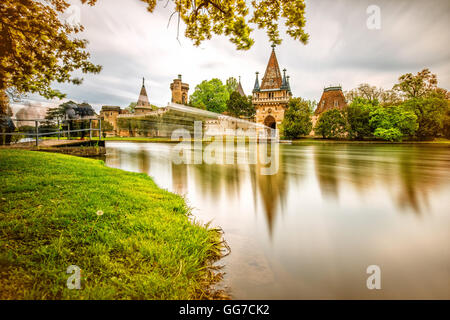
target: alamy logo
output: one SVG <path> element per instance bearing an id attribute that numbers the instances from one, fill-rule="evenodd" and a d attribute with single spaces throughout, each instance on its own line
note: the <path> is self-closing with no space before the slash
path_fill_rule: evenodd
<path id="1" fill-rule="evenodd" d="M 67 280 L 67 288 L 70 289 L 81 289 L 81 270 L 78 266 L 74 265 L 71 265 L 67 268 L 66 273 L 68 274 L 72 274 Z"/>
<path id="2" fill-rule="evenodd" d="M 371 5 L 367 7 L 366 12 L 369 16 L 366 21 L 366 25 L 369 30 L 377 30 L 381 29 L 381 10 L 379 6 L 375 5 Z"/>
<path id="3" fill-rule="evenodd" d="M 208 164 L 258 164 L 261 175 L 273 175 L 277 173 L 279 168 L 279 145 L 276 139 L 269 137 L 257 137 L 256 131 L 251 129 L 246 131 L 229 129 L 225 130 L 225 135 L 218 135 L 210 136 L 206 134 L 203 136 L 202 121 L 194 121 L 194 140 L 188 130 L 181 128 L 173 131 L 171 137 L 171 141 L 180 141 L 172 150 L 172 161 L 176 164 L 200 164 L 204 162 Z M 203 148 L 203 140 L 211 141 Z M 277 131 L 272 135 L 277 136 Z"/>
<path id="4" fill-rule="evenodd" d="M 368 277 L 366 284 L 368 289 L 370 290 L 377 289 L 377 290 L 381 289 L 381 270 L 379 266 L 375 265 L 371 265 L 369 266 L 368 266 L 366 271 L 368 274 L 372 274 Z"/>

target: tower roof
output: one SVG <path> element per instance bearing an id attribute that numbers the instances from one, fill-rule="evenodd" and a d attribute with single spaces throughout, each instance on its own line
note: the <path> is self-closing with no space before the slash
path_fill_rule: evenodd
<path id="1" fill-rule="evenodd" d="M 253 91 L 255 92 L 259 92 L 260 90 L 259 82 L 258 77 L 259 72 L 256 72 L 256 77 Z"/>
<path id="2" fill-rule="evenodd" d="M 315 115 L 318 115 L 324 112 L 334 108 L 343 109 L 346 105 L 346 101 L 344 96 L 342 90 L 341 86 L 332 86 L 324 88 L 320 101 L 315 111 Z"/>
<path id="3" fill-rule="evenodd" d="M 261 86 L 261 90 L 270 89 L 277 89 L 281 87 L 282 85 L 282 78 L 280 70 L 275 52 L 275 47 L 276 46 L 272 45 L 272 50 L 264 76 L 262 80 Z"/>
<path id="4" fill-rule="evenodd" d="M 142 86 L 141 88 L 139 97 L 137 102 L 137 106 L 148 106 L 150 105 L 147 94 L 144 83 L 145 79 L 143 77 L 143 81 Z"/>
<path id="5" fill-rule="evenodd" d="M 241 84 L 240 78 L 239 76 L 239 80 L 238 85 L 236 90 L 241 96 L 245 97 L 245 94 Z"/>

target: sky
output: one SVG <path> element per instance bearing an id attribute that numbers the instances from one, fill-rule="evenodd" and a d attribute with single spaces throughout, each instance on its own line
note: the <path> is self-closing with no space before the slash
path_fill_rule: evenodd
<path id="1" fill-rule="evenodd" d="M 284 26 L 280 27 L 283 43 L 275 48 L 281 70 L 286 67 L 294 96 L 319 101 L 324 87 L 331 85 L 341 85 L 344 91 L 353 89 L 363 82 L 390 90 L 403 73 L 416 73 L 426 67 L 438 76 L 439 86 L 450 90 L 450 0 L 438 0 L 369 0 L 306 0 L 306 30 L 311 36 L 307 46 L 290 38 L 284 31 Z M 66 100 L 90 103 L 98 112 L 102 105 L 117 105 L 123 108 L 128 106 L 130 102 L 137 101 L 143 76 L 151 104 L 165 106 L 171 100 L 170 84 L 179 74 L 190 86 L 189 95 L 201 81 L 218 78 L 225 82 L 228 77 L 241 77 L 241 82 L 246 94 L 251 94 L 256 72 L 264 73 L 271 51 L 271 47 L 264 30 L 255 29 L 253 33 L 255 43 L 249 51 L 237 51 L 232 43 L 224 36 L 213 36 L 212 40 L 203 42 L 199 47 L 195 47 L 190 39 L 184 38 L 184 26 L 181 25 L 179 37 L 177 41 L 177 22 L 175 16 L 169 25 L 169 17 L 173 10 L 171 3 L 165 8 L 166 0 L 158 0 L 156 10 L 152 13 L 147 12 L 145 4 L 138 0 L 99 0 L 95 6 L 81 5 L 78 0 L 72 0 L 73 6 L 65 17 L 74 21 L 79 20 L 86 30 L 79 36 L 89 41 L 88 49 L 91 54 L 91 61 L 104 67 L 100 74 L 83 75 L 84 81 L 82 85 L 58 84 L 53 85 L 68 95 Z M 380 9 L 379 29 L 368 29 L 367 21 L 372 22 L 373 11 L 367 12 L 369 5 L 377 5 Z M 60 104 L 61 100 L 47 101 L 37 95 L 31 95 L 27 98 L 37 105 L 50 106 Z"/>

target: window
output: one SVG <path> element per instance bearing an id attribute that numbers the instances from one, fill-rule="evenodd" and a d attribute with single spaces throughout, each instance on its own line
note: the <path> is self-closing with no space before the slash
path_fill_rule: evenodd
<path id="1" fill-rule="evenodd" d="M 334 100 L 334 107 L 338 107 L 339 103 L 338 105 L 338 100 Z"/>

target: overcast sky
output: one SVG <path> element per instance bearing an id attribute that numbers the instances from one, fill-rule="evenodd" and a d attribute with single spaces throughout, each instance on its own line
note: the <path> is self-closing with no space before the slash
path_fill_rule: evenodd
<path id="1" fill-rule="evenodd" d="M 388 1 L 330 0 L 306 1 L 306 28 L 311 37 L 309 43 L 304 45 L 284 35 L 284 41 L 276 50 L 280 69 L 286 68 L 289 75 L 293 95 L 313 100 L 319 100 L 324 86 L 341 84 L 344 90 L 349 90 L 364 82 L 390 89 L 401 74 L 409 72 L 415 73 L 426 67 L 438 75 L 439 86 L 450 89 L 450 50 L 449 46 L 450 14 L 450 1 L 446 0 L 392 0 Z M 80 102 L 88 102 L 98 110 L 103 105 L 118 105 L 125 108 L 131 102 L 137 100 L 143 76 L 145 80 L 150 102 L 160 106 L 166 105 L 171 99 L 169 84 L 179 73 L 189 85 L 191 95 L 197 84 L 206 79 L 219 78 L 224 82 L 229 76 L 240 77 L 245 93 L 251 95 L 256 71 L 263 73 L 269 58 L 271 48 L 264 31 L 254 30 L 255 44 L 249 51 L 239 51 L 224 37 L 215 37 L 198 47 L 193 46 L 191 41 L 183 37 L 183 25 L 180 34 L 180 44 L 176 38 L 176 19 L 167 27 L 169 17 L 172 11 L 170 7 L 164 8 L 166 1 L 158 1 L 157 9 L 153 14 L 146 11 L 145 4 L 137 0 L 99 0 L 96 6 L 81 5 L 75 0 L 71 2 L 80 8 L 80 21 L 86 27 L 82 37 L 88 39 L 92 62 L 103 65 L 102 73 L 95 75 L 83 75 L 84 81 L 81 86 L 59 85 L 54 86 L 67 93 L 67 98 Z M 366 23 L 369 16 L 366 12 L 368 5 L 378 5 L 381 10 L 381 30 L 368 30 Z M 43 100 L 32 95 L 31 99 Z"/>

